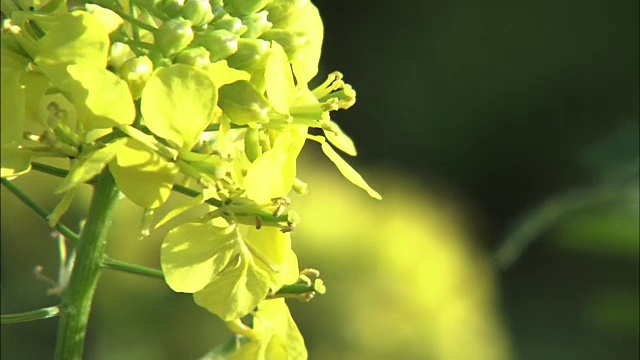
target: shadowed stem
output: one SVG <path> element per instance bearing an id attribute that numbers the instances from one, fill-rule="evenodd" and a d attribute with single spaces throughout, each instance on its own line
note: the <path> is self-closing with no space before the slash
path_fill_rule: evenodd
<path id="1" fill-rule="evenodd" d="M 106 169 L 96 177 L 94 192 L 91 202 L 87 219 L 76 250 L 76 260 L 68 286 L 62 294 L 63 300 L 54 360 L 81 360 L 87 325 L 94 295 L 102 264 L 108 231 L 111 225 L 113 213 L 119 194 L 112 176 Z"/>

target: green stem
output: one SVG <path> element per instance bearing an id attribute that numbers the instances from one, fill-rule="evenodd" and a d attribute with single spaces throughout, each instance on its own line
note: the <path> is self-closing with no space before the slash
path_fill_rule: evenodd
<path id="1" fill-rule="evenodd" d="M 162 270 L 151 268 L 114 259 L 109 257 L 105 257 L 102 263 L 102 267 L 111 269 L 144 276 L 161 279 L 165 279 Z"/>
<path id="2" fill-rule="evenodd" d="M 153 26 L 149 24 L 143 22 L 131 16 L 120 10 L 116 9 L 111 9 L 123 19 L 131 23 L 133 25 L 132 26 L 140 28 L 148 31 L 152 33 L 153 33 L 158 29 Z M 134 39 L 136 35 L 135 32 L 137 29 L 134 32 Z M 135 40 L 139 40 L 139 37 Z M 132 4 L 133 7 L 133 1 L 131 4 Z"/>
<path id="3" fill-rule="evenodd" d="M 78 360 L 82 359 L 82 353 L 91 306 L 102 264 L 108 231 L 111 225 L 114 207 L 120 194 L 111 175 L 106 168 L 97 177 L 87 219 L 76 252 L 76 260 L 68 286 L 62 294 L 63 298 L 62 311 L 54 360 Z"/>
<path id="4" fill-rule="evenodd" d="M 10 324 L 15 323 L 26 322 L 43 319 L 50 318 L 56 316 L 60 313 L 60 308 L 56 306 L 49 307 L 31 311 L 13 314 L 0 315 L 0 324 Z"/>
<path id="5" fill-rule="evenodd" d="M 17 187 L 10 181 L 5 178 L 1 179 L 3 185 L 11 192 L 18 197 L 21 201 L 35 212 L 39 216 L 47 222 L 51 214 L 44 209 L 44 208 L 34 201 L 24 192 Z M 79 236 L 65 225 L 58 223 L 53 227 L 57 230 L 68 239 L 77 245 Z"/>
<path id="6" fill-rule="evenodd" d="M 136 23 L 131 23 L 133 36 L 135 41 L 139 41 L 141 40 L 139 32 L 139 25 Z M 130 1 L 129 3 L 129 7 L 130 13 L 132 18 L 137 19 L 137 13 L 134 1 Z"/>

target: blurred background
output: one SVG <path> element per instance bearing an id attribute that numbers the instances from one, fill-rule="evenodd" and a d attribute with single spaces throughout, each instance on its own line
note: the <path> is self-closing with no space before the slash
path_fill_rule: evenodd
<path id="1" fill-rule="evenodd" d="M 334 117 L 358 145 L 359 157 L 349 160 L 384 197 L 380 203 L 346 182 L 312 143 L 305 148 L 298 175 L 310 185 L 310 194 L 294 197 L 294 206 L 303 218 L 293 237 L 301 266 L 319 269 L 329 291 L 307 303 L 289 302 L 313 359 L 532 359 L 639 359 L 639 206 L 638 173 L 639 6 L 637 0 L 485 1 L 457 0 L 388 2 L 388 1 L 315 1 L 326 23 L 321 75 L 339 69 L 359 94 L 355 107 Z M 87 359 L 197 359 L 230 335 L 217 319 L 193 303 L 191 296 L 173 293 L 160 281 L 106 270 L 101 278 L 87 344 Z M 2 188 L 1 297 L 3 314 L 57 304 L 57 298 L 45 295 L 49 285 L 35 278 L 32 269 L 41 264 L 46 275 L 56 277 L 57 246 L 46 225 Z M 140 210 L 123 200 L 109 245 L 109 254 L 116 258 L 157 267 L 160 235 L 137 241 Z M 47 359 L 53 353 L 57 320 L 2 326 L 2 359 Z M 16 181 L 49 209 L 56 205 L 51 177 L 32 173 Z M 87 205 L 80 201 L 64 220 L 75 229 Z"/>

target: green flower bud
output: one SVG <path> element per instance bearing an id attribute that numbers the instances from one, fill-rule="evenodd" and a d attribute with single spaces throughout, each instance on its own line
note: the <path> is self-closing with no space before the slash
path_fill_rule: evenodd
<path id="1" fill-rule="evenodd" d="M 210 52 L 203 47 L 192 48 L 183 50 L 176 56 L 175 61 L 176 63 L 180 63 L 192 66 L 193 67 L 201 67 L 205 65 L 210 63 Z"/>
<path id="2" fill-rule="evenodd" d="M 171 59 L 167 57 L 164 56 L 159 49 L 152 49 L 147 55 L 151 60 L 153 64 L 155 69 L 171 65 L 172 63 Z"/>
<path id="3" fill-rule="evenodd" d="M 249 82 L 245 80 L 240 80 L 233 83 L 222 86 L 219 90 L 219 96 L 218 105 L 234 124 L 245 125 L 252 122 L 267 123 L 269 120 L 268 113 L 270 109 L 270 105 L 267 99 Z"/>
<path id="4" fill-rule="evenodd" d="M 191 21 L 182 19 L 171 19 L 160 26 L 154 35 L 155 41 L 164 56 L 169 56 L 176 53 L 185 48 L 192 42 L 194 35 L 191 25 Z"/>
<path id="5" fill-rule="evenodd" d="M 294 59 L 298 51 L 309 44 L 309 39 L 305 33 L 296 31 L 291 31 L 283 29 L 271 29 L 262 34 L 261 38 L 268 41 L 275 41 L 282 46 L 290 60 Z"/>
<path id="6" fill-rule="evenodd" d="M 270 43 L 266 41 L 258 39 L 244 39 L 242 38 L 238 40 L 238 51 L 227 59 L 229 66 L 241 70 L 247 70 L 253 68 L 263 60 L 270 47 Z"/>
<path id="7" fill-rule="evenodd" d="M 237 35 L 226 30 L 213 30 L 198 35 L 198 36 L 194 42 L 194 45 L 203 47 L 211 53 L 209 58 L 212 63 L 226 58 L 234 53 L 238 50 L 238 35 Z"/>
<path id="8" fill-rule="evenodd" d="M 268 20 L 273 23 L 275 28 L 286 28 L 289 23 L 294 19 L 298 13 L 310 0 L 274 0 L 265 8 L 268 12 Z"/>
<path id="9" fill-rule="evenodd" d="M 214 15 L 210 3 L 206 0 L 186 0 L 182 9 L 182 17 L 192 22 L 193 26 L 200 26 L 206 24 L 210 22 L 214 19 Z"/>
<path id="10" fill-rule="evenodd" d="M 109 51 L 108 62 L 109 67 L 114 70 L 117 71 L 126 61 L 135 57 L 135 54 L 130 50 L 129 46 L 123 43 L 119 42 L 114 42 L 111 46 Z"/>
<path id="11" fill-rule="evenodd" d="M 241 35 L 248 30 L 247 26 L 243 25 L 242 21 L 238 18 L 232 16 L 226 13 L 223 17 L 215 21 L 214 24 L 216 29 L 226 30 L 235 34 Z"/>
<path id="12" fill-rule="evenodd" d="M 221 0 L 209 0 L 212 10 L 213 15 L 214 13 L 214 19 L 219 19 L 223 17 L 227 12 L 224 8 Z"/>
<path id="13" fill-rule="evenodd" d="M 252 162 L 256 160 L 262 153 L 262 148 L 260 144 L 260 136 L 259 129 L 252 128 L 248 128 L 245 134 L 244 145 L 245 153 L 248 159 Z"/>
<path id="14" fill-rule="evenodd" d="M 153 72 L 154 68 L 153 64 L 150 58 L 146 56 L 143 56 L 131 59 L 124 63 L 120 69 L 119 72 L 120 77 L 126 81 L 132 95 L 133 99 L 140 99 L 142 91 L 147 81 Z"/>
<path id="15" fill-rule="evenodd" d="M 272 1 L 270 0 L 227 0 L 225 3 L 225 8 L 230 14 L 239 16 L 252 14 L 262 9 Z"/>
<path id="16" fill-rule="evenodd" d="M 179 17 L 181 13 L 186 0 L 162 0 L 160 7 L 160 10 L 170 18 L 174 18 Z"/>
<path id="17" fill-rule="evenodd" d="M 248 38 L 257 38 L 263 33 L 271 28 L 274 25 L 266 19 L 268 14 L 265 10 L 257 13 L 251 14 L 241 18 L 242 23 L 248 27 L 248 30 L 241 37 Z"/>

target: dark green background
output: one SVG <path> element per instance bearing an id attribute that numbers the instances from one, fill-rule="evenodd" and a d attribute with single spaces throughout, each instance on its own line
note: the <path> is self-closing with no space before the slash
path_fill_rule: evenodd
<path id="1" fill-rule="evenodd" d="M 339 68 L 358 91 L 358 105 L 338 117 L 343 128 L 356 139 L 360 152 L 357 162 L 373 165 L 383 161 L 418 175 L 426 182 L 445 184 L 471 202 L 479 215 L 478 228 L 487 250 L 495 249 L 505 236 L 509 228 L 536 206 L 565 192 L 598 184 L 604 173 L 625 162 L 638 169 L 638 106 L 639 44 L 638 0 L 486 1 L 359 1 L 317 1 L 326 25 L 323 65 L 327 71 Z M 558 225 L 549 227 L 511 268 L 500 276 L 502 300 L 518 359 L 638 359 L 638 202 L 630 198 L 629 206 L 620 211 L 620 205 L 593 206 L 571 215 Z M 613 298 L 593 320 L 587 308 L 594 297 Z M 589 157 L 594 146 L 601 165 L 596 169 Z M 627 244 L 616 251 L 607 250 L 619 243 Z M 637 175 L 628 180 L 637 187 Z M 556 246 L 564 241 L 574 245 Z M 591 248 L 587 242 L 601 244 Z"/>

